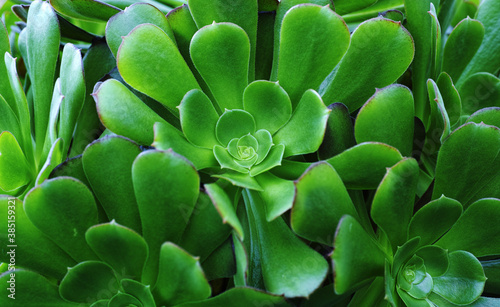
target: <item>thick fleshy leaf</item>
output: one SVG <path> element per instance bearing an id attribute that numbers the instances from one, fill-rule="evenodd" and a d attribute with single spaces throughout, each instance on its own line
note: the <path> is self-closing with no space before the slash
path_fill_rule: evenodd
<path id="1" fill-rule="evenodd" d="M 190 50 L 191 57 L 196 68 L 207 84 L 216 100 L 220 110 L 231 109 L 241 109 L 243 105 L 243 94 L 244 90 L 248 84 L 248 73 L 250 50 L 250 44 L 249 39 L 244 30 L 235 24 L 227 23 L 220 23 L 206 26 L 200 29 L 193 37 L 191 41 Z"/>
<path id="2" fill-rule="evenodd" d="M 111 267 L 104 263 L 99 261 L 85 261 L 78 263 L 75 267 L 69 268 L 68 272 L 61 282 L 59 288 L 60 296 L 69 301 L 81 303 L 91 303 L 104 298 L 109 299 L 120 290 L 117 278 Z M 105 294 L 102 290 L 106 290 Z"/>
<path id="3" fill-rule="evenodd" d="M 338 294 L 342 294 L 360 285 L 367 280 L 384 274 L 385 255 L 376 241 L 368 234 L 354 217 L 345 214 L 340 221 L 338 226 L 334 244 L 334 251 L 331 256 L 333 260 L 335 292 Z"/>
<path id="4" fill-rule="evenodd" d="M 405 13 L 407 21 L 406 25 L 412 36 L 415 46 L 415 58 L 412 67 L 412 90 L 415 101 L 415 115 L 423 121 L 425 121 L 429 113 L 429 106 L 426 81 L 432 77 L 430 69 L 431 64 L 434 60 L 432 50 L 434 42 L 434 35 L 432 27 L 433 17 L 429 14 L 430 6 L 433 0 L 405 0 L 404 5 Z"/>
<path id="5" fill-rule="evenodd" d="M 219 163 L 221 168 L 222 169 L 226 169 L 235 171 L 241 173 L 246 174 L 250 171 L 246 168 L 237 163 L 227 149 L 219 145 L 217 145 L 213 148 L 213 152 L 215 157 Z M 254 155 L 255 160 L 257 159 L 256 155 L 255 157 Z"/>
<path id="6" fill-rule="evenodd" d="M 448 270 L 449 266 L 449 262 L 448 251 L 437 246 L 433 245 L 429 245 L 419 249 L 415 254 L 423 260 L 425 265 L 425 271 L 433 277 L 437 277 L 443 275 Z"/>
<path id="7" fill-rule="evenodd" d="M 21 140 L 20 144 L 21 148 L 26 147 L 23 141 L 23 135 L 21 131 L 23 127 L 20 123 L 16 114 L 17 108 L 15 105 L 13 109 L 9 104 L 4 98 L 4 97 L 0 95 L 0 111 L 2 115 L 2 120 L 0 123 L 0 129 L 3 133 L 3 131 L 9 131 L 15 138 Z M 6 60 L 10 59 L 10 55 L 6 55 Z M 0 67 L 3 66 L 0 62 Z"/>
<path id="8" fill-rule="evenodd" d="M 386 168 L 393 166 L 403 158 L 397 149 L 383 143 L 367 142 L 355 146 L 327 160 L 335 169 L 348 189 L 376 189 L 386 172 Z"/>
<path id="9" fill-rule="evenodd" d="M 75 0 L 71 1 L 57 0 L 51 0 L 50 3 L 58 12 L 64 15 L 74 18 L 95 21 L 97 20 L 106 21 L 111 17 L 120 11 L 120 9 L 112 5 L 110 5 L 104 2 L 98 1 Z"/>
<path id="10" fill-rule="evenodd" d="M 74 265 L 75 261 L 39 230 L 37 229 L 27 217 L 24 211 L 22 202 L 18 199 L 6 196 L 0 196 L 0 216 L 5 222 L 6 226 L 2 228 L 0 235 L 5 243 L 5 250 L 0 257 L 0 261 L 6 264 L 10 263 L 13 248 L 15 256 L 15 262 L 17 266 L 25 268 L 59 280 L 64 276 L 67 271 L 67 267 Z M 9 225 L 15 225 L 15 233 L 9 232 Z M 16 286 L 20 286 L 20 280 Z"/>
<path id="11" fill-rule="evenodd" d="M 491 125 L 500 128 L 500 108 L 498 107 L 492 107 L 490 108 L 485 108 L 478 111 L 472 114 L 467 120 L 467 122 L 473 122 L 478 123 L 478 124 L 482 122 L 487 125 Z"/>
<path id="12" fill-rule="evenodd" d="M 395 278 L 406 262 L 410 260 L 418 249 L 420 245 L 420 237 L 416 237 L 411 239 L 406 242 L 401 246 L 397 247 L 395 254 L 394 252 L 394 257 L 392 265 L 392 277 Z"/>
<path id="13" fill-rule="evenodd" d="M 231 278 L 235 275 L 236 271 L 236 260 L 234 255 L 233 246 L 233 242 L 231 238 L 229 238 L 217 247 L 201 265 L 208 281 L 216 280 L 222 278 Z"/>
<path id="14" fill-rule="evenodd" d="M 125 138 L 117 136 L 110 136 L 98 140 L 88 146 L 83 155 L 83 165 L 85 173 L 95 195 L 99 200 L 104 209 L 109 220 L 115 220 L 120 224 L 130 228 L 141 234 L 141 224 L 132 182 L 132 165 L 135 159 L 141 152 L 139 146 Z"/>
<path id="15" fill-rule="evenodd" d="M 142 145 L 151 145 L 153 141 L 153 127 L 156 122 L 160 122 L 165 125 L 169 125 L 165 120 L 158 115 L 147 106 L 124 85 L 117 80 L 111 79 L 95 87 L 93 95 L 96 103 L 99 116 L 104 126 L 115 133 L 129 138 L 137 142 Z"/>
<path id="16" fill-rule="evenodd" d="M 51 239 L 65 251 L 75 260 L 80 261 L 95 259 L 95 255 L 85 242 L 85 232 L 91 226 L 97 224 L 97 211 L 95 202 L 92 194 L 84 184 L 79 181 L 69 177 L 59 177 L 59 178 L 48 180 L 31 190 L 25 198 L 24 208 L 28 217 L 36 227 Z"/>
<path id="17" fill-rule="evenodd" d="M 56 14 L 48 2 L 37 0 L 32 3 L 28 14 L 27 31 L 27 59 L 29 70 L 30 79 L 32 83 L 34 106 L 35 130 L 37 149 L 37 157 L 39 157 L 44 146 L 45 139 L 53 87 L 54 83 L 54 77 L 59 50 L 60 32 Z"/>
<path id="18" fill-rule="evenodd" d="M 304 93 L 289 122 L 282 127 L 274 136 L 273 140 L 275 144 L 283 144 L 285 147 L 284 157 L 315 152 L 321 144 L 325 131 L 326 125 L 330 111 L 323 103 L 321 98 L 315 90 L 309 90 Z"/>
<path id="19" fill-rule="evenodd" d="M 125 292 L 133 296 L 139 300 L 144 306 L 155 306 L 154 298 L 151 292 L 149 285 L 145 285 L 141 283 L 134 280 L 128 279 L 122 279 L 120 282 L 121 286 Z"/>
<path id="20" fill-rule="evenodd" d="M 247 174 L 232 171 L 228 171 L 221 174 L 212 175 L 212 177 L 225 179 L 234 185 L 240 187 L 244 188 L 258 191 L 262 191 L 263 189 L 255 178 L 252 177 Z"/>
<path id="21" fill-rule="evenodd" d="M 179 247 L 172 243 L 168 242 L 161 246 L 160 262 L 158 272 L 158 278 L 153 292 L 159 305 L 164 305 L 171 306 L 191 301 L 196 301 L 205 299 L 209 297 L 211 293 L 211 289 L 209 284 L 205 277 L 199 262 L 198 258 L 192 256 Z"/>
<path id="22" fill-rule="evenodd" d="M 180 133 L 176 128 L 165 122 L 159 122 L 154 125 L 154 141 L 152 145 L 153 146 L 160 150 L 165 150 L 172 149 L 177 153 L 185 157 L 193 163 L 197 169 L 201 169 L 218 166 L 218 163 L 214 155 L 212 150 L 197 147 L 193 145 L 183 136 Z"/>
<path id="23" fill-rule="evenodd" d="M 374 221 L 386 234 L 392 246 L 393 250 L 398 246 L 402 245 L 406 240 L 406 231 L 413 213 L 413 207 L 415 198 L 415 194 L 419 173 L 419 167 L 417 161 L 411 158 L 405 158 L 389 169 L 380 184 L 375 194 L 372 205 L 371 212 L 371 216 Z"/>
<path id="24" fill-rule="evenodd" d="M 266 304 L 269 305 L 279 307 L 289 306 L 282 296 L 273 295 L 253 288 L 240 287 L 236 287 L 223 292 L 223 293 L 209 299 L 197 302 L 185 303 L 176 307 L 218 307 L 222 306 L 229 307 L 234 307 L 249 306 L 257 304 L 258 306 Z"/>
<path id="25" fill-rule="evenodd" d="M 211 184 L 206 184 L 205 188 L 213 203 L 215 207 L 223 219 L 223 223 L 228 223 L 235 231 L 238 235 L 242 241 L 244 237 L 243 229 L 238 218 L 234 207 L 231 201 L 227 195 L 221 187 L 215 183 Z"/>
<path id="26" fill-rule="evenodd" d="M 263 129 L 261 130 L 256 131 L 254 135 L 258 143 L 258 148 L 256 154 L 257 152 L 258 159 L 256 162 L 257 165 L 261 163 L 264 159 L 266 159 L 270 151 L 272 146 L 273 146 L 271 133 L 268 131 Z"/>
<path id="27" fill-rule="evenodd" d="M 64 143 L 63 154 L 68 152 L 77 121 L 84 104 L 86 91 L 84 77 L 82 57 L 79 49 L 78 49 L 72 44 L 69 43 L 64 46 L 61 62 L 60 74 L 61 86 L 61 93 L 64 97 L 61 104 L 59 118 L 59 127 L 58 131 L 59 137 L 63 139 Z"/>
<path id="28" fill-rule="evenodd" d="M 392 83 L 405 72 L 413 59 L 414 51 L 413 40 L 408 31 L 398 22 L 382 18 L 375 18 L 361 24 L 353 33 L 348 51 L 342 60 L 333 78 L 324 89 L 320 91 L 326 104 L 341 102 L 345 104 L 351 112 L 357 110 L 374 93 L 376 88 L 382 88 Z"/>
<path id="29" fill-rule="evenodd" d="M 483 40 L 485 30 L 481 22 L 468 17 L 457 24 L 449 36 L 444 49 L 442 70 L 450 75 L 450 76 L 455 82 L 458 81 L 462 73 L 477 51 Z"/>
<path id="30" fill-rule="evenodd" d="M 58 165 L 64 161 L 65 155 L 63 151 L 64 145 L 64 141 L 59 138 L 53 143 L 48 155 L 47 159 L 38 174 L 35 185 L 38 185 L 48 178 L 53 169 Z"/>
<path id="31" fill-rule="evenodd" d="M 219 141 L 223 146 L 227 146 L 230 141 L 235 138 L 239 138 L 249 133 L 252 134 L 256 131 L 256 126 L 255 121 L 252 115 L 246 111 L 240 110 L 226 110 L 219 119 L 216 126 L 216 136 Z"/>
<path id="32" fill-rule="evenodd" d="M 173 42 L 175 42 L 174 34 L 164 14 L 157 8 L 152 5 L 144 3 L 137 3 L 132 5 L 110 18 L 106 27 L 106 40 L 109 47 L 115 57 L 122 42 L 122 37 L 127 35 L 137 26 L 144 23 L 148 23 L 156 25 L 166 33 L 170 37 Z"/>
<path id="33" fill-rule="evenodd" d="M 283 144 L 279 144 L 272 147 L 265 159 L 259 164 L 252 167 L 250 171 L 250 176 L 254 177 L 271 169 L 277 166 L 281 165 L 282 159 L 284 155 L 285 150 L 285 146 Z"/>
<path id="34" fill-rule="evenodd" d="M 348 109 L 343 103 L 335 103 L 328 106 L 331 111 L 328 120 L 323 142 L 318 151 L 319 159 L 327 159 L 339 154 L 345 150 L 356 145 L 353 126 L 353 122 Z"/>
<path id="35" fill-rule="evenodd" d="M 1 306 L 13 306 L 36 307 L 51 307 L 55 306 L 60 307 L 76 307 L 80 305 L 63 300 L 59 294 L 57 286 L 41 275 L 31 271 L 17 269 L 13 271 L 7 271 L 0 275 L 0 281 L 4 286 L 1 291 L 0 302 Z M 11 278 L 15 279 L 14 287 L 9 291 Z"/>
<path id="36" fill-rule="evenodd" d="M 379 90 L 368 100 L 360 110 L 356 118 L 355 127 L 355 136 L 358 143 L 371 141 L 385 143 L 398 149 L 404 156 L 410 156 L 413 147 L 414 119 L 414 104 L 411 92 L 408 88 L 400 85 L 391 85 Z"/>
<path id="37" fill-rule="evenodd" d="M 184 134 L 189 141 L 195 145 L 208 149 L 212 149 L 214 145 L 219 143 L 216 136 L 216 127 L 219 116 L 212 103 L 208 97 L 201 90 L 194 89 L 187 93 L 179 106 L 180 117 L 182 129 Z"/>
<path id="38" fill-rule="evenodd" d="M 231 228 L 229 225 L 223 223 L 223 219 L 207 193 L 200 193 L 196 205 L 190 218 L 179 245 L 189 253 L 194 256 L 199 257 L 202 263 L 230 236 Z"/>
<path id="39" fill-rule="evenodd" d="M 246 87 L 243 96 L 243 102 L 244 110 L 250 113 L 254 117 L 256 125 L 256 129 L 265 129 L 272 134 L 279 130 L 282 126 L 288 122 L 292 114 L 292 107 L 290 99 L 286 91 L 281 87 L 279 83 L 270 82 L 270 81 L 259 80 L 252 83 Z"/>
<path id="40" fill-rule="evenodd" d="M 103 261 L 110 265 L 119 276 L 121 278 L 125 278 L 140 279 L 144 265 L 148 255 L 148 248 L 146 242 L 140 235 L 129 228 L 120 225 L 113 221 L 111 223 L 96 225 L 88 229 L 85 235 L 86 240 L 89 245 L 99 257 Z"/>
<path id="41" fill-rule="evenodd" d="M 9 38 L 9 34 L 6 28 L 3 19 L 0 23 L 0 55 L 4 55 L 11 52 L 11 48 Z M 12 88 L 9 86 L 9 82 L 2 82 L 0 85 L 0 94 L 6 101 L 13 110 L 17 104 L 14 95 Z M 2 58 L 0 57 L 0 76 L 3 80 L 7 80 L 9 74 L 8 70 L 9 64 L 5 63 L 6 62 L 1 61 Z"/>
<path id="42" fill-rule="evenodd" d="M 500 67 L 500 45 L 498 40 L 500 36 L 500 29 L 498 25 L 500 21 L 500 2 L 493 0 L 483 0 L 480 5 L 477 12 L 476 19 L 484 25 L 485 32 L 484 30 L 485 35 L 481 45 L 457 82 L 457 87 L 461 87 L 461 84 L 474 74 L 478 72 L 482 72 L 493 73 L 497 72 Z M 471 46 L 467 46 L 468 49 Z"/>
<path id="43" fill-rule="evenodd" d="M 349 45 L 350 39 L 349 29 L 341 17 L 332 11 L 329 6 L 323 6 L 306 4 L 293 7 L 284 17 L 281 30 L 278 70 L 278 79 L 282 87 L 287 91 L 294 106 L 296 106 L 304 92 L 309 89 L 317 89 L 321 83 L 335 67 L 344 55 Z"/>
<path id="44" fill-rule="evenodd" d="M 322 6 L 331 5 L 333 1 L 329 0 L 283 0 L 279 2 L 278 7 L 276 11 L 276 16 L 274 26 L 274 35 L 273 58 L 273 63 L 270 81 L 277 81 L 278 67 L 278 60 L 280 45 L 281 30 L 284 17 L 289 10 L 296 5 L 309 3 L 316 4 Z"/>
<path id="45" fill-rule="evenodd" d="M 160 102 L 175 114 L 178 112 L 176 108 L 179 104 L 186 93 L 192 89 L 199 89 L 199 85 L 193 75 L 173 41 L 163 30 L 156 26 L 151 24 L 143 24 L 136 27 L 124 38 L 117 55 L 117 64 L 119 72 L 125 81 L 134 88 Z M 162 52 L 155 52 L 160 49 Z M 169 87 L 164 85 L 169 83 Z"/>
<path id="46" fill-rule="evenodd" d="M 256 179 L 263 188 L 263 190 L 260 195 L 266 205 L 266 217 L 269 222 L 280 216 L 291 208 L 294 200 L 295 188 L 293 181 L 285 180 L 273 175 L 269 171 L 260 175 Z"/>
<path id="47" fill-rule="evenodd" d="M 332 245 L 337 225 L 343 215 L 347 214 L 356 218 L 357 212 L 341 179 L 333 167 L 329 164 L 325 162 L 318 162 L 310 167 L 295 183 L 295 197 L 291 214 L 291 227 L 298 235 L 312 241 L 319 242 L 326 245 Z"/>
<path id="48" fill-rule="evenodd" d="M 195 206 L 198 197 L 200 179 L 193 165 L 184 158 L 171 151 L 161 151 L 155 150 L 141 153 L 134 162 L 132 168 L 132 178 L 142 224 L 142 233 L 149 246 L 149 258 L 143 276 L 143 281 L 147 284 L 154 284 L 158 268 L 158 259 L 161 244 L 166 241 L 179 242 Z"/>
<path id="49" fill-rule="evenodd" d="M 483 197 L 500 197 L 500 132 L 499 128 L 482 124 L 468 123 L 453 132 L 441 147 L 437 160 L 434 189 L 432 198 L 435 199 L 443 195 L 455 199 L 460 202 L 466 207 L 471 203 Z"/>
<path id="50" fill-rule="evenodd" d="M 446 72 L 442 72 L 439 76 L 437 81 L 437 85 L 439 89 L 443 99 L 444 105 L 450 121 L 450 125 L 453 126 L 459 119 L 461 115 L 462 106 L 461 102 L 461 98 L 457 90 L 454 85 L 451 77 Z"/>
<path id="51" fill-rule="evenodd" d="M 215 23 L 227 22 L 235 24 L 242 28 L 247 34 L 250 44 L 250 56 L 249 67 L 244 69 L 248 69 L 248 81 L 254 81 L 255 59 L 257 35 L 258 11 L 258 0 L 216 0 L 212 1 L 196 0 L 188 0 L 189 8 L 198 27 L 199 28 Z M 224 63 L 226 66 L 228 63 Z"/>
<path id="52" fill-rule="evenodd" d="M 262 275 L 267 289 L 270 293 L 277 294 L 283 294 L 287 297 L 300 297 L 310 295 L 315 289 L 319 287 L 326 275 L 328 269 L 328 265 L 321 255 L 307 246 L 298 238 L 294 235 L 282 219 L 278 218 L 271 222 L 267 222 L 264 204 L 257 192 L 249 190 L 245 190 L 243 194 L 247 207 L 247 213 L 254 218 L 255 224 L 250 237 L 254 237 L 254 242 L 260 246 Z"/>
<path id="53" fill-rule="evenodd" d="M 500 217 L 500 199 L 489 198 L 482 199 L 474 203 L 464 212 L 460 218 L 448 232 L 440 239 L 435 244 L 451 251 L 460 250 L 464 250 L 474 254 L 476 257 L 480 257 L 500 254 L 500 237 L 498 234 L 500 231 L 500 225 L 496 222 Z"/>
<path id="54" fill-rule="evenodd" d="M 482 72 L 470 76 L 469 78 L 464 81 L 460 88 L 460 95 L 462 100 L 463 114 L 469 115 L 483 108 L 490 107 L 500 107 L 500 79 L 494 75 L 489 73 Z"/>
<path id="55" fill-rule="evenodd" d="M 342 15 L 357 11 L 363 9 L 372 5 L 378 1 L 376 0 L 359 0 L 355 1 L 343 0 L 335 0 L 333 1 L 335 9 L 338 14 Z"/>
<path id="56" fill-rule="evenodd" d="M 7 191 L 12 191 L 29 183 L 31 179 L 31 171 L 27 161 L 15 137 L 8 131 L 5 131 L 0 134 L 0 189 Z"/>
<path id="57" fill-rule="evenodd" d="M 434 243 L 438 239 L 452 227 L 462 214 L 462 205 L 454 199 L 448 198 L 443 195 L 439 198 L 428 203 L 415 213 L 411 219 L 408 229 L 408 239 L 415 237 L 420 237 L 422 245 L 426 245 Z"/>
<path id="58" fill-rule="evenodd" d="M 449 269 L 444 275 L 433 278 L 434 283 L 433 292 L 441 296 L 455 304 L 464 305 L 474 302 L 482 293 L 486 279 L 480 263 L 472 254 L 464 251 L 456 251 L 449 254 Z"/>
<path id="59" fill-rule="evenodd" d="M 139 306 L 142 304 L 141 303 L 138 299 L 131 295 L 124 293 L 118 293 L 111 298 L 108 303 L 108 307 L 112 307 L 133 306 Z"/>

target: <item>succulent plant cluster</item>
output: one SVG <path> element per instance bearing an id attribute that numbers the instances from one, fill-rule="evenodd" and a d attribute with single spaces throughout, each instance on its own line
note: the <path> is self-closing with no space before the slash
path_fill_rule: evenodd
<path id="1" fill-rule="evenodd" d="M 0 217 L 5 225 L 0 227 L 0 306 L 144 306 L 208 307 L 213 306 L 440 306 L 500 306 L 500 4 L 497 0 L 154 0 L 141 1 L 85 0 L 6 0 L 2 7 L 0 82 Z"/>

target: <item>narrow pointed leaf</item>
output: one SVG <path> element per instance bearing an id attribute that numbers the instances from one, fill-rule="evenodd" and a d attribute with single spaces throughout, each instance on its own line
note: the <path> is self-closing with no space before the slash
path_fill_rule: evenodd
<path id="1" fill-rule="evenodd" d="M 444 72 L 439 75 L 437 82 L 437 85 L 439 89 L 443 99 L 444 105 L 446 109 L 450 121 L 450 125 L 453 126 L 459 119 L 461 115 L 462 107 L 461 98 L 457 90 L 454 85 L 452 78 L 445 72 Z"/>
<path id="2" fill-rule="evenodd" d="M 59 138 L 53 143 L 48 155 L 47 159 L 41 169 L 36 179 L 36 185 L 40 184 L 47 179 L 54 168 L 63 162 L 65 155 L 63 150 L 64 146 L 64 141 Z"/>
<path id="3" fill-rule="evenodd" d="M 111 17 L 121 10 L 116 7 L 108 4 L 104 2 L 98 1 L 92 1 L 78 0 L 74 1 L 55 0 L 51 0 L 50 3 L 58 12 L 70 17 L 74 18 L 87 20 L 92 21 L 107 21 Z"/>
<path id="4" fill-rule="evenodd" d="M 277 166 L 281 165 L 282 159 L 284 155 L 285 147 L 283 144 L 279 144 L 272 147 L 265 159 L 259 164 L 252 167 L 250 171 L 250 176 L 254 177 L 271 169 Z"/>
<path id="5" fill-rule="evenodd" d="M 192 38 L 190 48 L 191 57 L 196 68 L 203 78 L 209 87 L 216 100 L 220 110 L 231 109 L 241 109 L 243 105 L 243 93 L 245 88 L 248 84 L 248 76 L 250 49 L 250 44 L 249 39 L 244 30 L 235 24 L 227 23 L 219 23 L 206 26 L 200 29 Z"/>
<path id="6" fill-rule="evenodd" d="M 244 234 L 240 221 L 239 221 L 232 203 L 228 196 L 220 186 L 215 183 L 211 184 L 206 184 L 205 188 L 212 201 L 212 202 L 222 218 L 224 223 L 228 223 L 235 231 L 240 239 L 243 240 Z"/>
<path id="7" fill-rule="evenodd" d="M 234 185 L 240 187 L 244 188 L 258 191 L 262 191 L 263 189 L 255 178 L 243 173 L 231 171 L 228 171 L 221 174 L 212 175 L 212 177 L 225 179 Z"/>

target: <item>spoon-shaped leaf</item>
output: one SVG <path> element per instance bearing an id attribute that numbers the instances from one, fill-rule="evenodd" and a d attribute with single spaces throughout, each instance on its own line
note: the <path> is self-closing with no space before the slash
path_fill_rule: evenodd
<path id="1" fill-rule="evenodd" d="M 487 125 L 491 125 L 500 128 L 500 108 L 498 107 L 492 107 L 490 108 L 485 108 L 478 111 L 472 114 L 467 120 L 467 122 L 473 122 L 478 123 L 478 124 L 482 122 Z"/>
<path id="2" fill-rule="evenodd" d="M 15 137 L 8 131 L 5 131 L 0 134 L 0 189 L 7 191 L 11 191 L 28 184 L 31 179 L 31 172 L 27 161 Z"/>
<path id="3" fill-rule="evenodd" d="M 463 112 L 465 115 L 469 115 L 485 107 L 500 107 L 500 79 L 491 73 L 481 72 L 472 75 L 463 82 L 460 88 L 460 94 L 462 101 Z"/>

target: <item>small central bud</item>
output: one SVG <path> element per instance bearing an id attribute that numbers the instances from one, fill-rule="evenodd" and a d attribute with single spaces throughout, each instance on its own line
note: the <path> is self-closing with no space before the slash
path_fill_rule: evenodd
<path id="1" fill-rule="evenodd" d="M 242 160 L 243 159 L 247 159 L 253 157 L 254 153 L 255 155 L 255 151 L 252 147 L 246 146 L 239 146 L 238 148 L 238 152 Z"/>
<path id="2" fill-rule="evenodd" d="M 404 273 L 405 279 L 410 283 L 412 283 L 415 279 L 416 278 L 415 267 L 413 266 L 411 266 L 407 268 Z"/>

